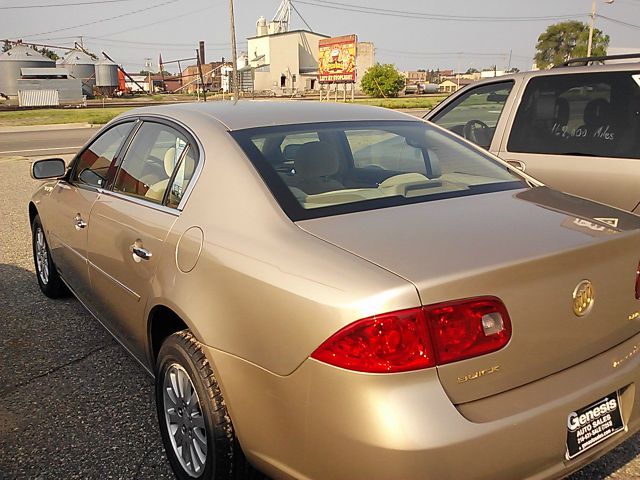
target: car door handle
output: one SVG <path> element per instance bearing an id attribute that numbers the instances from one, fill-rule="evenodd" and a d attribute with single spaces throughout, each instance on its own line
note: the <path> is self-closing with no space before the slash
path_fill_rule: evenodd
<path id="1" fill-rule="evenodd" d="M 87 228 L 87 222 L 83 220 L 79 212 L 75 217 L 74 219 L 75 223 L 75 229 L 77 230 L 84 229 L 86 226 Z"/>
<path id="2" fill-rule="evenodd" d="M 143 248 L 142 240 L 138 239 L 131 245 L 130 245 L 129 249 L 132 253 L 135 261 L 138 262 L 141 260 L 149 260 L 152 256 L 151 252 Z"/>
<path id="3" fill-rule="evenodd" d="M 507 160 L 507 164 L 508 163 L 517 169 L 522 171 L 524 172 L 526 168 L 526 166 L 524 162 L 517 160 Z"/>

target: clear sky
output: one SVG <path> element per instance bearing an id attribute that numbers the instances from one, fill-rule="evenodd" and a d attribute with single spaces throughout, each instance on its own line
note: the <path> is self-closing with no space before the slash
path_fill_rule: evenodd
<path id="1" fill-rule="evenodd" d="M 360 41 L 375 42 L 377 62 L 394 64 L 401 70 L 424 68 L 460 69 L 488 67 L 495 64 L 500 69 L 510 65 L 523 69 L 530 68 L 538 35 L 551 23 L 569 18 L 587 22 L 592 0 L 293 0 L 293 5 L 314 31 L 333 36 L 356 33 Z M 97 54 L 103 50 L 134 73 L 145 67 L 145 58 L 151 57 L 156 70 L 159 52 L 165 61 L 194 56 L 198 40 L 206 40 L 207 61 L 230 57 L 228 0 L 93 0 L 92 4 L 67 6 L 63 4 L 92 2 L 92 0 L 0 0 L 0 37 L 65 46 L 72 45 L 82 34 L 85 47 Z M 595 25 L 611 37 L 610 47 L 633 47 L 640 50 L 640 0 L 615 0 L 613 4 L 597 0 L 597 13 L 611 19 L 597 18 Z M 239 50 L 246 48 L 246 38 L 255 35 L 256 20 L 261 15 L 271 20 L 281 0 L 235 0 L 236 25 Z M 295 10 L 292 15 L 292 28 L 307 28 Z"/>

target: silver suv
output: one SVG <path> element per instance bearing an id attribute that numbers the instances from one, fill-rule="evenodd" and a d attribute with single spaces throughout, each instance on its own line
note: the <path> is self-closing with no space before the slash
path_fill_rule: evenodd
<path id="1" fill-rule="evenodd" d="M 639 54 L 574 59 L 559 67 L 548 70 L 525 72 L 481 81 L 465 87 L 449 97 L 429 113 L 425 118 L 470 140 L 554 188 L 640 214 L 640 89 L 640 63 L 609 63 L 640 58 Z"/>

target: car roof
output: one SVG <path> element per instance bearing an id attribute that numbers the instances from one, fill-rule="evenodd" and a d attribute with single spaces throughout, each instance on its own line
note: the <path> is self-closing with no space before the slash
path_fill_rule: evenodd
<path id="1" fill-rule="evenodd" d="M 501 76 L 486 78 L 469 84 L 474 87 L 486 83 L 493 83 L 493 82 L 519 78 L 530 78 L 539 76 L 560 75 L 566 75 L 584 73 L 598 73 L 632 71 L 640 71 L 640 62 L 628 62 L 626 63 L 609 63 L 602 65 L 572 66 L 559 66 L 554 68 L 538 70 L 526 71 Z"/>
<path id="2" fill-rule="evenodd" d="M 241 100 L 237 102 L 229 101 L 214 101 L 203 103 L 188 103 L 138 108 L 127 112 L 124 116 L 158 115 L 176 119 L 188 124 L 199 119 L 205 122 L 214 120 L 222 124 L 229 130 L 237 130 L 260 127 L 294 124 L 348 121 L 387 121 L 391 120 L 400 121 L 421 121 L 414 116 L 384 108 L 340 103 L 309 101 L 275 101 Z"/>

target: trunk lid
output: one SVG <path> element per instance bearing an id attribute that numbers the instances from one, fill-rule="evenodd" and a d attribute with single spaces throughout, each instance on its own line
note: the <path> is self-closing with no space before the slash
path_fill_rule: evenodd
<path id="1" fill-rule="evenodd" d="M 560 371 L 601 353 L 640 332 L 640 302 L 635 297 L 636 272 L 640 255 L 640 217 L 593 202 L 554 191 L 544 186 L 532 189 L 502 192 L 429 202 L 298 222 L 302 229 L 401 276 L 416 285 L 423 305 L 485 295 L 496 296 L 504 302 L 512 322 L 512 338 L 507 346 L 494 353 L 437 367 L 442 385 L 455 404 L 469 402 L 508 390 Z M 594 295 L 594 305 L 587 314 L 578 317 L 573 310 L 573 291 L 585 279 L 592 283 Z"/>

